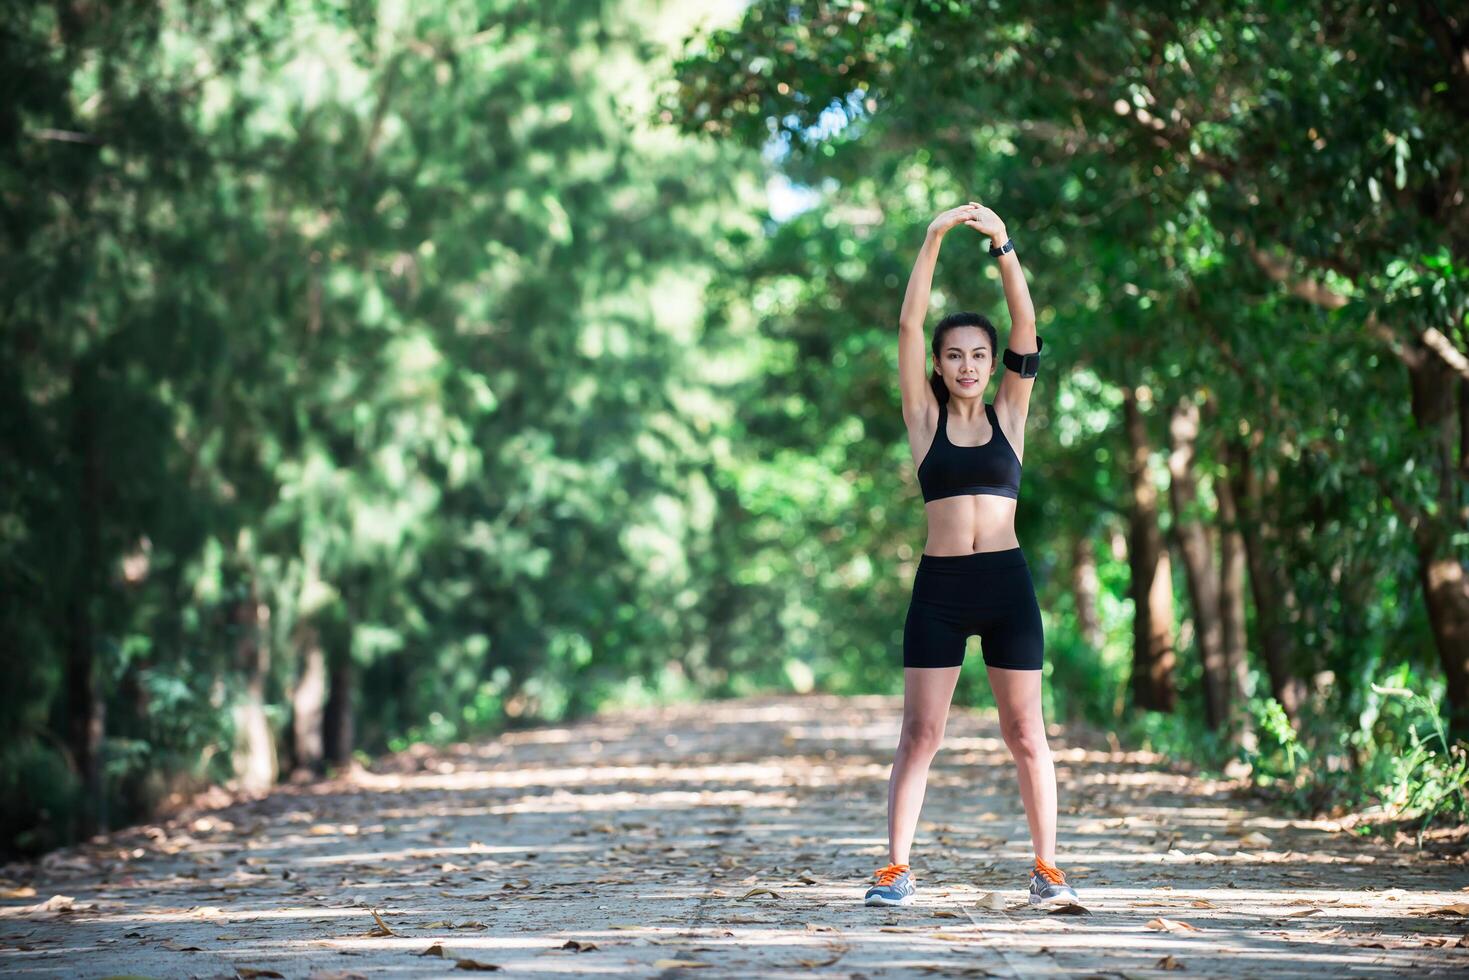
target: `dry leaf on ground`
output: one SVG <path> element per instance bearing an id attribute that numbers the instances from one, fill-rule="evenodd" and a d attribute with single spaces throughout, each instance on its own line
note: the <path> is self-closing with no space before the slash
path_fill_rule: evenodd
<path id="1" fill-rule="evenodd" d="M 1199 928 L 1183 921 L 1160 917 L 1146 922 L 1146 928 L 1162 931 L 1175 932 L 1201 931 Z"/>
<path id="2" fill-rule="evenodd" d="M 370 912 L 377 926 L 364 935 L 373 938 L 391 937 L 395 937 L 399 935 L 392 931 L 376 909 L 369 909 Z"/>
<path id="3" fill-rule="evenodd" d="M 497 971 L 501 969 L 499 965 L 467 958 L 460 958 L 455 960 L 455 967 L 457 970 L 486 972 L 493 971 Z"/>

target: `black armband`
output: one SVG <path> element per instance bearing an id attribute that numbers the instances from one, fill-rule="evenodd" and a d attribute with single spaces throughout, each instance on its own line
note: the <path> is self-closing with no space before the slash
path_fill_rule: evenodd
<path id="1" fill-rule="evenodd" d="M 1003 363 L 1006 368 L 1017 373 L 1021 378 L 1032 378 L 1037 375 L 1040 358 L 1040 353 L 1043 343 L 1039 335 L 1037 335 L 1037 350 L 1033 353 L 1022 355 L 1008 348 L 1003 352 Z"/>

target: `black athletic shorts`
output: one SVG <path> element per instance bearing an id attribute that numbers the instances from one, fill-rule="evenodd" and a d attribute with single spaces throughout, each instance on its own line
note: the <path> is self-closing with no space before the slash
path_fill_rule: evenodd
<path id="1" fill-rule="evenodd" d="M 985 665 L 1005 669 L 1035 670 L 1042 668 L 1044 643 L 1042 623 L 1034 587 L 1023 552 L 1019 547 L 1007 550 L 955 556 L 934 556 L 924 553 L 920 558 L 904 629 L 903 659 L 905 667 L 952 667 L 963 663 L 967 637 L 978 633 Z"/>

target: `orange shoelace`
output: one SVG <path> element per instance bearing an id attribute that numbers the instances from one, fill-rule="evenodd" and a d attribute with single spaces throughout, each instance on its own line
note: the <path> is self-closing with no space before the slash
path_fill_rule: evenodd
<path id="1" fill-rule="evenodd" d="M 1065 884 L 1064 874 L 1056 866 L 1052 865 L 1037 857 L 1035 861 L 1035 870 L 1049 881 L 1055 884 Z"/>
<path id="2" fill-rule="evenodd" d="M 900 876 L 909 870 L 909 864 L 890 864 L 875 871 L 877 886 L 889 886 Z"/>

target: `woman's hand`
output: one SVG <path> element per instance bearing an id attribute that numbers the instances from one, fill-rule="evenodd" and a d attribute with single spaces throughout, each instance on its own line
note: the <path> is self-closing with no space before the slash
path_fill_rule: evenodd
<path id="1" fill-rule="evenodd" d="M 1004 224 L 994 211 L 975 202 L 970 202 L 971 208 L 970 212 L 964 223 L 991 238 L 994 245 L 1003 244 L 1008 238 Z"/>
<path id="2" fill-rule="evenodd" d="M 941 237 L 948 231 L 957 225 L 971 223 L 982 209 L 976 202 L 971 202 L 965 205 L 948 210 L 935 217 L 928 228 L 928 236 Z"/>

